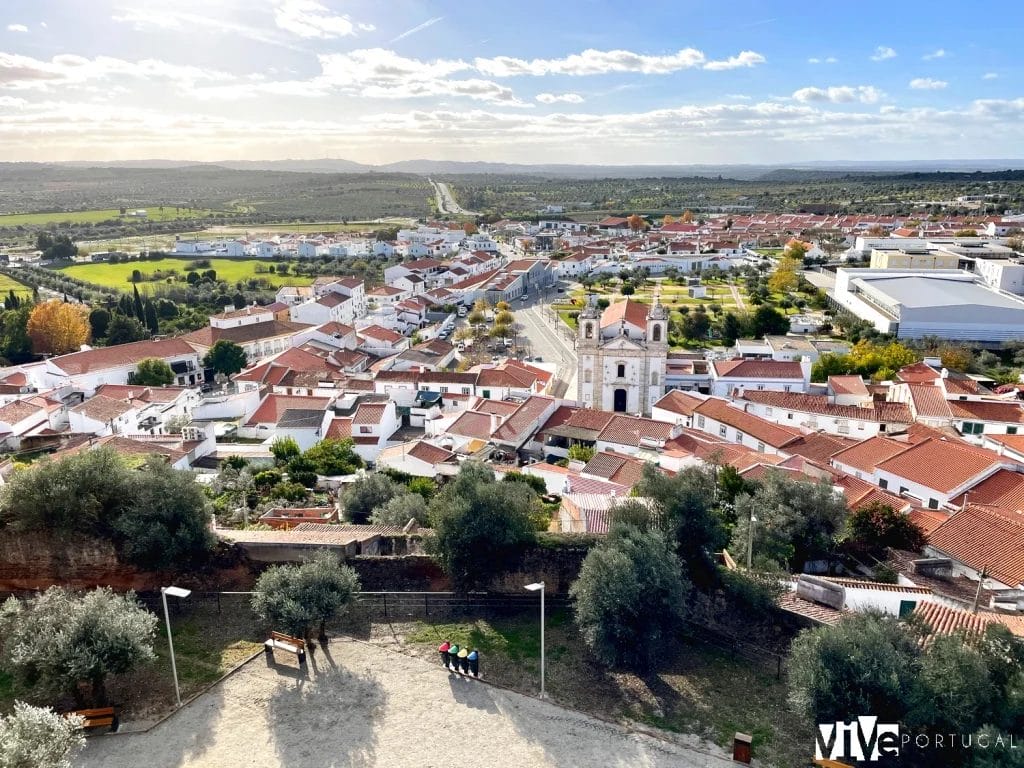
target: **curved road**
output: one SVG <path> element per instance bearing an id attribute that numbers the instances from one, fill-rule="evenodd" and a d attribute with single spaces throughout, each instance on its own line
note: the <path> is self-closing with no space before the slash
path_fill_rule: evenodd
<path id="1" fill-rule="evenodd" d="M 478 213 L 464 209 L 456 203 L 446 183 L 442 182 L 436 182 L 428 178 L 428 182 L 434 187 L 437 208 L 439 214 L 444 214 L 474 216 Z"/>

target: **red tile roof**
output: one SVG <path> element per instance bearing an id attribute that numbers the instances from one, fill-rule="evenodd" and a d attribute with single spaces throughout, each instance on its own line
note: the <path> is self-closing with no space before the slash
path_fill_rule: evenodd
<path id="1" fill-rule="evenodd" d="M 792 361 L 731 359 L 733 360 L 718 360 L 712 361 L 712 366 L 717 378 L 772 379 L 803 379 L 801 363 Z"/>
<path id="2" fill-rule="evenodd" d="M 828 386 L 836 395 L 856 395 L 868 397 L 869 393 L 862 377 L 855 375 L 828 376 Z"/>
<path id="3" fill-rule="evenodd" d="M 995 401 L 958 401 L 954 400 L 947 402 L 954 418 L 1003 423 L 1020 424 L 1024 423 L 1024 409 L 1019 402 Z"/>
<path id="4" fill-rule="evenodd" d="M 666 441 L 671 435 L 674 425 L 649 419 L 625 416 L 617 413 L 607 424 L 601 432 L 598 439 L 602 441 L 623 445 L 638 447 L 642 438 L 658 441 Z"/>
<path id="5" fill-rule="evenodd" d="M 802 436 L 785 444 L 786 452 L 809 460 L 825 466 L 829 466 L 829 459 L 838 452 L 857 444 L 857 441 L 821 432 Z"/>
<path id="6" fill-rule="evenodd" d="M 401 341 L 404 337 L 396 332 L 378 325 L 371 325 L 358 331 L 358 335 L 382 341 L 386 341 L 392 344 Z"/>
<path id="7" fill-rule="evenodd" d="M 491 435 L 493 418 L 490 414 L 486 414 L 473 411 L 466 411 L 459 416 L 449 427 L 447 431 L 452 434 L 483 440 L 488 440 Z"/>
<path id="8" fill-rule="evenodd" d="M 909 408 L 905 403 L 877 402 L 868 407 L 849 405 L 840 405 L 830 402 L 828 396 L 760 390 L 744 390 L 741 394 L 737 394 L 738 399 L 750 402 L 789 410 L 861 421 L 909 424 L 914 420 Z"/>
<path id="9" fill-rule="evenodd" d="M 708 417 L 751 436 L 757 440 L 775 448 L 779 448 L 803 434 L 797 429 L 777 424 L 744 411 L 731 405 L 725 400 L 718 398 L 710 398 L 695 409 L 695 413 Z"/>
<path id="10" fill-rule="evenodd" d="M 671 390 L 655 403 L 653 407 L 668 411 L 685 416 L 692 416 L 694 410 L 699 404 L 703 402 L 704 398 L 679 390 Z"/>
<path id="11" fill-rule="evenodd" d="M 325 432 L 324 439 L 343 439 L 352 437 L 352 424 L 353 422 L 351 418 L 335 418 L 330 421 L 328 428 Z"/>
<path id="12" fill-rule="evenodd" d="M 610 304 L 602 313 L 600 319 L 600 328 L 605 328 L 619 323 L 624 320 L 628 324 L 642 329 L 646 328 L 649 311 L 648 305 L 627 299 Z"/>
<path id="13" fill-rule="evenodd" d="M 966 443 L 939 439 L 930 439 L 908 448 L 904 451 L 878 464 L 879 469 L 940 492 L 948 492 L 956 489 L 977 476 L 999 465 L 1001 458 L 993 452 Z"/>
<path id="14" fill-rule="evenodd" d="M 247 426 L 254 426 L 260 424 L 276 424 L 280 419 L 286 410 L 292 409 L 311 410 L 325 410 L 330 402 L 330 398 L 297 396 L 290 396 L 274 394 L 268 394 L 263 400 L 260 405 L 247 422 Z"/>
<path id="15" fill-rule="evenodd" d="M 179 337 L 199 347 L 212 347 L 218 340 L 227 340 L 238 344 L 242 344 L 263 339 L 277 338 L 283 336 L 291 336 L 312 326 L 306 324 L 274 319 L 269 321 L 225 328 L 206 327 Z"/>
<path id="16" fill-rule="evenodd" d="M 876 466 L 887 459 L 900 453 L 907 449 L 908 444 L 888 438 L 878 436 L 858 443 L 833 455 L 832 460 L 865 472 L 873 472 Z"/>
<path id="17" fill-rule="evenodd" d="M 362 424 L 366 425 L 373 424 L 380 424 L 388 407 L 388 403 L 360 403 L 353 416 L 353 424 Z"/>
<path id="18" fill-rule="evenodd" d="M 136 364 L 141 360 L 154 357 L 163 359 L 183 357 L 198 354 L 185 340 L 186 336 L 162 340 L 149 340 L 105 347 L 54 357 L 49 361 L 63 371 L 71 375 L 81 374 Z"/>
<path id="19" fill-rule="evenodd" d="M 939 510 L 934 510 L 922 508 L 912 508 L 908 514 L 908 518 L 921 530 L 927 540 L 935 530 L 949 519 L 950 514 Z"/>
<path id="20" fill-rule="evenodd" d="M 919 603 L 913 612 L 914 616 L 922 620 L 931 630 L 930 637 L 947 634 L 960 633 L 971 635 L 979 635 L 984 633 L 988 625 L 995 623 L 1004 625 L 1016 636 L 1024 635 L 1024 628 L 1021 617 L 988 612 L 973 613 L 948 607 L 936 602 L 924 601 Z"/>
<path id="21" fill-rule="evenodd" d="M 1024 514 L 1011 516 L 992 509 L 968 504 L 963 510 L 951 516 L 948 520 L 933 531 L 928 545 L 978 571 L 985 569 L 991 577 L 1011 587 L 1015 588 L 1024 582 Z"/>
<path id="22" fill-rule="evenodd" d="M 996 507 L 1013 512 L 1024 509 L 1024 475 L 1007 469 L 999 469 L 993 474 L 966 492 L 951 500 L 952 504 L 960 506 L 968 502 L 975 504 Z"/>
<path id="23" fill-rule="evenodd" d="M 915 414 L 919 417 L 947 419 L 951 417 L 950 407 L 941 388 L 928 384 L 907 384 L 911 400 L 911 406 Z"/>
<path id="24" fill-rule="evenodd" d="M 603 451 L 596 454 L 582 469 L 580 473 L 594 476 L 629 487 L 635 486 L 641 479 L 646 462 L 635 458 L 612 452 Z"/>
<path id="25" fill-rule="evenodd" d="M 418 441 L 407 451 L 408 455 L 430 464 L 434 464 L 451 461 L 455 458 L 455 454 L 452 452 L 424 441 Z"/>
<path id="26" fill-rule="evenodd" d="M 504 421 L 493 434 L 494 439 L 504 442 L 522 444 L 542 416 L 555 402 L 553 398 L 536 396 L 532 396 L 522 403 L 519 408 Z"/>

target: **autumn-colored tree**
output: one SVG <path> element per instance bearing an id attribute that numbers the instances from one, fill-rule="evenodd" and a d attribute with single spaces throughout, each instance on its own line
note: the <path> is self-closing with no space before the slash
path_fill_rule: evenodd
<path id="1" fill-rule="evenodd" d="M 646 225 L 646 220 L 638 214 L 634 213 L 627 218 L 627 223 L 631 230 L 636 233 L 644 229 Z"/>
<path id="2" fill-rule="evenodd" d="M 691 210 L 685 210 L 681 217 L 680 221 L 684 223 L 692 223 L 694 219 L 694 216 Z"/>
<path id="3" fill-rule="evenodd" d="M 780 262 L 774 273 L 769 277 L 768 282 L 769 290 L 775 293 L 787 294 L 797 289 L 799 282 L 797 275 L 797 271 L 802 267 L 802 262 L 796 259 L 788 258 L 783 258 Z"/>
<path id="4" fill-rule="evenodd" d="M 787 259 L 793 259 L 802 262 L 805 255 L 810 249 L 810 244 L 794 238 L 789 241 L 786 245 L 782 256 Z"/>
<path id="5" fill-rule="evenodd" d="M 871 237 L 881 237 L 886 236 L 887 232 L 885 228 L 878 224 L 876 224 L 867 229 L 866 234 Z"/>
<path id="6" fill-rule="evenodd" d="M 27 328 L 33 351 L 38 354 L 63 354 L 79 350 L 81 346 L 90 340 L 90 327 L 87 308 L 83 305 L 66 303 L 56 299 L 52 299 L 36 306 L 29 316 Z"/>
<path id="7" fill-rule="evenodd" d="M 664 226 L 670 225 L 676 223 L 676 221 L 674 217 L 670 215 L 665 215 L 662 222 Z"/>
<path id="8" fill-rule="evenodd" d="M 476 224 L 468 221 L 463 224 L 463 230 L 466 236 L 469 236 L 478 233 L 478 228 Z"/>
<path id="9" fill-rule="evenodd" d="M 950 346 L 940 348 L 939 353 L 942 366 L 945 368 L 957 371 L 964 372 L 969 370 L 974 360 L 974 356 L 970 349 L 964 347 Z"/>

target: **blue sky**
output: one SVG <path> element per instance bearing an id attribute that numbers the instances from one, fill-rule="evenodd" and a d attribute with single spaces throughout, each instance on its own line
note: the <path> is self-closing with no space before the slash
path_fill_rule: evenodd
<path id="1" fill-rule="evenodd" d="M 814 160 L 1021 157 L 1024 144 L 1024 66 L 1016 52 L 1024 22 L 1024 6 L 1006 2 L 967 14 L 964 5 L 938 2 L 678 2 L 629 4 L 600 2 L 474 2 L 291 0 L 4 0 L 0 31 L 0 160 L 30 160 L 171 158 L 200 160 L 338 157 L 372 163 L 418 158 L 531 162 L 622 163 L 778 163 Z"/>

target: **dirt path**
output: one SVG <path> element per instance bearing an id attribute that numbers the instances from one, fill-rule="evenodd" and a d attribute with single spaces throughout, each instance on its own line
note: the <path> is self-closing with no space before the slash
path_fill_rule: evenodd
<path id="1" fill-rule="evenodd" d="M 261 656 L 148 733 L 93 737 L 75 764 L 88 768 L 173 768 L 179 766 L 325 768 L 331 766 L 418 768 L 444 768 L 620 766 L 725 768 L 734 764 L 714 747 L 698 749 L 636 733 L 551 704 L 446 673 L 440 665 L 346 640 L 333 640 L 328 650 L 316 652 L 305 675 L 298 673 L 294 659 L 280 654 L 279 663 L 269 667 Z"/>

